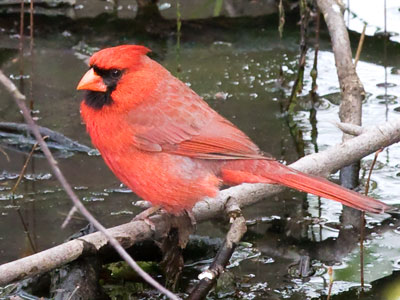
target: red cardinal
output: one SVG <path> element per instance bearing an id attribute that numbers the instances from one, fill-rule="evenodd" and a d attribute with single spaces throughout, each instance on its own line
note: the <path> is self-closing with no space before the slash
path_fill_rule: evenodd
<path id="1" fill-rule="evenodd" d="M 185 210 L 190 210 L 196 202 L 206 197 L 214 197 L 222 184 L 236 185 L 243 183 L 276 183 L 338 201 L 350 207 L 375 213 L 380 213 L 390 208 L 386 204 L 341 187 L 324 179 L 302 173 L 283 165 L 269 157 L 264 156 L 258 147 L 238 128 L 215 111 L 199 96 L 185 84 L 170 74 L 166 69 L 146 55 L 150 50 L 146 47 L 135 45 L 125 45 L 101 50 L 90 58 L 90 68 L 80 81 L 77 89 L 87 91 L 81 105 L 81 113 L 93 143 L 101 153 L 106 163 L 120 180 L 139 196 L 157 206 L 161 206 L 170 213 L 178 214 Z"/>

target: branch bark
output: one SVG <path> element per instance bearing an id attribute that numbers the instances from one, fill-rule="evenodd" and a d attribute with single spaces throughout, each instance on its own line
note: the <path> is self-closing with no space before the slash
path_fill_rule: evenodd
<path id="1" fill-rule="evenodd" d="M 325 151 L 307 156 L 297 161 L 289 166 L 301 171 L 322 176 L 328 176 L 332 172 L 337 170 L 374 152 L 379 149 L 400 141 L 400 120 L 395 120 L 375 127 L 371 127 L 368 131 L 350 140 L 332 147 Z M 72 261 L 82 255 L 87 251 L 98 251 L 107 245 L 107 239 L 100 233 L 94 233 L 41 252 L 0 266 L 0 286 L 37 274 L 42 273 Z M 283 190 L 282 186 L 258 184 L 244 184 L 221 191 L 216 198 L 209 198 L 197 203 L 193 210 L 194 218 L 199 222 L 223 216 L 229 199 L 234 198 L 238 206 L 242 208 L 258 202 Z M 126 248 L 137 242 L 160 236 L 169 228 L 168 218 L 159 215 L 151 218 L 155 226 L 154 233 L 145 222 L 141 221 L 132 222 L 108 229 L 108 233 L 115 238 Z"/>
<path id="2" fill-rule="evenodd" d="M 362 111 L 362 101 L 365 97 L 365 92 L 362 84 L 357 74 L 353 62 L 349 36 L 345 25 L 341 6 L 337 0 L 317 0 L 317 4 L 323 14 L 330 34 L 341 92 L 342 99 L 341 101 L 339 115 L 341 122 L 350 124 L 361 125 Z M 360 167 L 359 162 L 355 162 L 351 165 L 341 168 L 341 179 L 342 185 L 348 188 L 353 188 L 358 185 L 358 176 Z M 343 142 L 353 137 L 344 133 L 343 136 Z"/>
<path id="3" fill-rule="evenodd" d="M 361 103 L 365 96 L 365 92 L 362 84 L 356 72 L 352 59 L 352 52 L 350 46 L 349 36 L 345 25 L 341 8 L 336 0 L 317 0 L 317 3 L 324 16 L 331 38 L 332 45 L 342 97 L 340 108 L 340 116 L 341 122 L 361 125 Z M 344 139 L 345 141 L 352 136 L 345 136 Z"/>
<path id="4" fill-rule="evenodd" d="M 368 128 L 360 127 L 362 126 L 347 123 L 337 122 L 333 122 L 332 124 L 334 125 L 344 133 L 349 135 L 356 136 L 368 131 Z"/>
<path id="5" fill-rule="evenodd" d="M 4 264 L 0 266 L 0 286 L 5 285 L 11 282 L 20 280 L 40 273 L 44 273 L 76 259 L 82 255 L 95 253 L 108 245 L 108 239 L 100 232 L 96 232 L 80 238 L 72 240 L 57 246 L 30 256 L 8 263 Z M 137 221 L 117 226 L 107 230 L 109 234 L 113 237 L 125 248 L 131 247 L 134 243 L 153 237 L 153 233 L 148 224 L 142 221 Z M 161 234 L 162 231 L 169 227 L 160 217 L 157 223 L 156 231 Z"/>

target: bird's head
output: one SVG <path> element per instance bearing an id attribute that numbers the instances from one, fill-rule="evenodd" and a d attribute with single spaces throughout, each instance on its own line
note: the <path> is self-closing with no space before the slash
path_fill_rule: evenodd
<path id="1" fill-rule="evenodd" d="M 119 98 L 123 99 L 125 97 L 116 97 L 115 92 L 123 93 L 123 86 L 129 86 L 129 76 L 140 69 L 143 63 L 142 59 L 150 50 L 144 46 L 134 45 L 122 45 L 101 50 L 93 54 L 89 62 L 90 69 L 84 75 L 77 86 L 77 90 L 85 90 L 86 92 L 84 100 L 86 105 L 94 109 L 99 110 L 105 106 L 109 106 L 115 102 Z"/>

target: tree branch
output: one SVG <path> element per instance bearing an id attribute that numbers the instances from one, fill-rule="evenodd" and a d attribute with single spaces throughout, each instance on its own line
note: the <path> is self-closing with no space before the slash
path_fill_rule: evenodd
<path id="1" fill-rule="evenodd" d="M 352 54 L 349 36 L 343 18 L 342 9 L 339 5 L 339 2 L 335 0 L 317 0 L 317 3 L 323 15 L 331 37 L 332 46 L 334 54 L 338 77 L 341 90 L 342 98 L 339 115 L 340 115 L 341 122 L 361 125 L 361 105 L 362 101 L 365 96 L 365 92 L 362 84 L 356 72 L 352 59 Z M 347 137 L 345 135 L 344 140 L 351 138 L 351 136 Z"/>
<path id="2" fill-rule="evenodd" d="M 355 66 L 352 60 L 352 54 L 349 37 L 344 21 L 342 8 L 338 0 L 317 0 L 317 4 L 324 16 L 325 21 L 327 25 L 331 39 L 335 60 L 342 98 L 340 106 L 339 115 L 341 122 L 350 124 L 361 125 L 362 113 L 362 101 L 365 97 L 365 93 L 364 88 L 356 72 Z M 350 189 L 359 185 L 359 178 L 360 162 L 354 162 L 353 164 L 345 166 L 341 168 L 340 177 L 341 184 Z M 343 142 L 353 137 L 345 133 L 343 135 Z"/>
<path id="3" fill-rule="evenodd" d="M 400 141 L 400 120 L 396 120 L 372 127 L 366 132 L 350 140 L 329 148 L 325 151 L 306 156 L 289 166 L 304 172 L 324 176 L 366 156 L 381 148 Z M 99 233 L 94 233 L 74 241 L 69 242 L 41 252 L 0 266 L 0 285 L 4 285 L 13 281 L 19 280 L 32 275 L 45 272 L 75 259 L 85 253 L 85 245 L 90 245 L 89 249 L 95 251 L 107 245 L 107 239 Z M 242 208 L 258 202 L 283 190 L 282 186 L 258 184 L 244 184 L 221 191 L 216 198 L 209 198 L 197 203 L 192 211 L 197 222 L 223 216 L 229 199 L 234 198 L 238 206 Z M 121 242 L 123 247 L 128 247 L 137 242 L 162 235 L 169 226 L 167 219 L 161 216 L 151 217 L 156 229 L 153 233 L 148 225 L 141 221 L 125 224 L 109 229 L 107 232 Z"/>
<path id="4" fill-rule="evenodd" d="M 337 171 L 342 167 L 360 159 L 374 152 L 383 147 L 386 147 L 400 141 L 400 120 L 395 120 L 378 126 L 372 127 L 366 132 L 352 139 L 332 147 L 322 152 L 312 154 L 302 158 L 289 166 L 303 172 L 326 177 L 331 173 Z M 196 204 L 193 211 L 198 221 L 217 217 L 223 212 L 226 201 L 229 197 L 234 197 L 237 201 L 240 207 L 248 206 L 270 196 L 282 191 L 285 187 L 274 185 L 252 184 L 244 184 L 221 191 L 216 198 L 207 199 Z"/>
<path id="5" fill-rule="evenodd" d="M 205 298 L 220 276 L 224 271 L 236 247 L 247 230 L 246 221 L 242 215 L 241 211 L 233 197 L 228 200 L 226 212 L 230 217 L 231 221 L 231 226 L 227 234 L 225 241 L 221 247 L 209 268 L 197 276 L 200 280 L 191 292 L 187 300 L 200 300 Z"/>
<path id="6" fill-rule="evenodd" d="M 357 136 L 363 133 L 369 129 L 364 128 L 361 126 L 353 124 L 338 122 L 333 122 L 332 124 L 336 126 L 338 128 L 344 133 L 349 134 L 347 135 Z"/>

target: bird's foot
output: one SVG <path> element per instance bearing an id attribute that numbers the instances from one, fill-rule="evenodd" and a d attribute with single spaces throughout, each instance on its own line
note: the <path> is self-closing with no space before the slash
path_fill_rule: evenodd
<path id="1" fill-rule="evenodd" d="M 143 211 L 134 217 L 131 221 L 131 222 L 138 221 L 144 221 L 153 231 L 155 230 L 155 226 L 153 222 L 148 218 L 162 208 L 159 206 L 153 206 Z"/>

